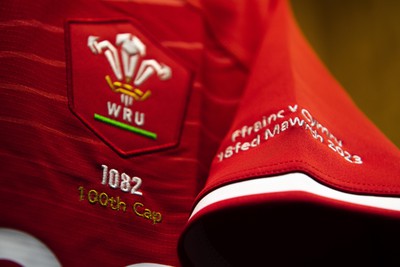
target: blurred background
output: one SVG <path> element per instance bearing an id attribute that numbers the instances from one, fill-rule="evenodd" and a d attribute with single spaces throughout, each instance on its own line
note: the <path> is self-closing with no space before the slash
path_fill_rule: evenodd
<path id="1" fill-rule="evenodd" d="M 291 0 L 293 11 L 298 23 L 309 42 L 330 71 L 347 91 L 357 105 L 396 146 L 400 149 L 400 1 L 395 0 Z"/>

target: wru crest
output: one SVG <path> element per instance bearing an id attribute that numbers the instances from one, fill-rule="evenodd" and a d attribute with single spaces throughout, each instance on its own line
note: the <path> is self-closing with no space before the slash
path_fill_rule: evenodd
<path id="1" fill-rule="evenodd" d="M 99 36 L 89 36 L 88 39 L 87 44 L 93 54 L 104 54 L 108 61 L 117 80 L 113 82 L 109 74 L 105 78 L 112 91 L 121 94 L 121 101 L 126 105 L 131 105 L 135 99 L 135 101 L 144 101 L 151 95 L 151 91 L 147 90 L 143 91 L 140 87 L 143 83 L 153 75 L 157 75 L 160 80 L 167 80 L 171 78 L 172 74 L 170 67 L 153 59 L 142 59 L 146 54 L 146 47 L 139 38 L 129 33 L 116 34 L 116 46 L 121 47 L 118 49 L 111 43 L 107 40 L 99 41 Z M 122 68 L 121 65 L 121 59 L 122 61 Z"/>

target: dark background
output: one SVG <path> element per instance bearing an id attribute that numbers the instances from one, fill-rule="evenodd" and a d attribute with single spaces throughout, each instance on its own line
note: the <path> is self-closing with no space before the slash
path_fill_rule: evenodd
<path id="1" fill-rule="evenodd" d="M 291 0 L 293 10 L 298 23 L 309 42 L 330 71 L 350 95 L 359 108 L 369 117 L 396 146 L 400 148 L 400 1 L 394 0 Z"/>

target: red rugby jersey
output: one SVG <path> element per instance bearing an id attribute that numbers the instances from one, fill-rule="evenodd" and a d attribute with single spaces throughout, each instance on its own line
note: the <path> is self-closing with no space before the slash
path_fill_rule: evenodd
<path id="1" fill-rule="evenodd" d="M 161 265 L 188 266 L 310 265 L 330 262 L 340 264 L 345 258 L 350 263 L 381 264 L 394 263 L 396 250 L 387 244 L 399 237 L 400 185 L 399 151 L 357 108 L 316 57 L 296 26 L 287 1 L 235 1 L 188 1 L 69 1 L 57 3 L 42 1 L 4 1 L 0 7 L 1 128 L 0 261 L 29 266 L 157 266 Z"/>

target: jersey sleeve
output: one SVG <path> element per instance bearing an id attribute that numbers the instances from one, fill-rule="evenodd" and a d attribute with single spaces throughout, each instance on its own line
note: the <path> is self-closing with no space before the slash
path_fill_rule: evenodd
<path id="1" fill-rule="evenodd" d="M 357 107 L 344 89 L 321 62 L 297 26 L 288 1 L 276 1 L 271 4 L 271 10 L 262 35 L 258 52 L 253 62 L 241 102 L 230 129 L 223 140 L 214 158 L 207 184 L 197 198 L 188 225 L 180 243 L 181 254 L 185 262 L 225 266 L 263 263 L 282 266 L 323 264 L 328 258 L 337 265 L 345 260 L 350 263 L 395 262 L 395 250 L 388 244 L 399 238 L 398 224 L 400 217 L 400 152 Z M 363 251 L 371 252 L 366 256 Z"/>

